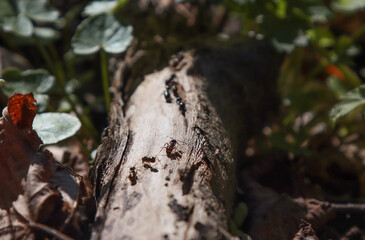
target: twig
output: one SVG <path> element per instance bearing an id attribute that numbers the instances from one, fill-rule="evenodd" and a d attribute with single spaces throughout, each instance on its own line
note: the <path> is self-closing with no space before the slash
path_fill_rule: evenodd
<path id="1" fill-rule="evenodd" d="M 359 213 L 365 213 L 365 203 L 332 203 L 331 202 L 330 207 L 337 212 L 342 212 Z"/>

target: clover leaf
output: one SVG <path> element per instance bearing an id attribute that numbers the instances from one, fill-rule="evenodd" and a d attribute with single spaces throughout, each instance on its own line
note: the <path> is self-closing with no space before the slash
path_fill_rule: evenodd
<path id="1" fill-rule="evenodd" d="M 330 112 L 329 116 L 332 121 L 335 121 L 341 117 L 342 117 L 348 114 L 357 108 L 363 105 L 365 105 L 365 84 L 364 84 L 348 92 L 341 97 L 341 101 L 332 108 Z"/>
<path id="2" fill-rule="evenodd" d="M 55 78 L 51 75 L 45 70 L 41 69 L 27 70 L 22 73 L 19 69 L 13 68 L 9 68 L 3 71 L 2 78 L 6 81 L 1 87 L 2 92 L 8 97 L 11 97 L 13 94 L 18 93 L 26 94 L 32 91 L 37 102 L 38 111 L 44 111 L 49 99 L 48 95 L 46 93 L 51 89 L 55 82 Z"/>
<path id="3" fill-rule="evenodd" d="M 65 113 L 44 113 L 40 114 L 37 114 L 33 122 L 33 127 L 45 145 L 57 143 L 74 135 L 80 128 L 81 124 L 78 118 L 69 114 Z"/>
<path id="4" fill-rule="evenodd" d="M 29 37 L 33 36 L 33 34 L 37 36 L 38 32 L 44 33 L 44 31 L 40 30 L 43 27 L 37 27 L 39 32 L 35 31 L 35 27 L 32 21 L 48 23 L 54 23 L 58 20 L 59 16 L 58 10 L 54 9 L 49 5 L 47 0 L 2 0 L 0 4 L 0 26 L 3 31 L 12 33 L 21 37 Z M 52 34 L 52 39 L 56 35 Z M 48 30 L 48 37 L 50 33 Z"/>
<path id="5" fill-rule="evenodd" d="M 89 17 L 82 22 L 78 27 L 74 36 L 72 40 L 72 45 L 73 51 L 77 54 L 84 55 L 93 54 L 99 51 L 99 50 L 103 50 L 108 53 L 115 54 L 124 52 L 130 44 L 133 38 L 132 34 L 133 26 L 128 26 L 126 27 L 120 24 L 113 14 L 109 13 L 106 13 L 98 15 Z"/>
<path id="6" fill-rule="evenodd" d="M 353 13 L 364 10 L 365 8 L 365 1 L 363 0 L 347 0 L 345 1 L 341 0 L 337 0 L 332 2 L 332 8 L 336 11 L 346 13 Z"/>
<path id="7" fill-rule="evenodd" d="M 119 3 L 115 0 L 111 0 L 107 1 L 93 1 L 91 2 L 84 8 L 83 15 L 89 16 L 93 16 L 108 12 L 111 12 L 117 5 Z"/>

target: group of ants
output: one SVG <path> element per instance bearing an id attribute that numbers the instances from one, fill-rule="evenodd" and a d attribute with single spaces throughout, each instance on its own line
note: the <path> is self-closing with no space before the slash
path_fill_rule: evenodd
<path id="1" fill-rule="evenodd" d="M 176 98 L 176 102 L 178 105 L 180 111 L 184 117 L 186 111 L 185 104 L 181 98 L 178 94 L 178 88 L 177 90 L 178 83 L 174 79 L 176 78 L 176 74 L 172 73 L 170 77 L 165 82 L 166 87 L 164 92 L 164 96 L 167 103 L 172 103 L 172 98 L 170 92 L 171 89 Z M 182 151 L 177 151 L 173 152 L 177 143 L 176 139 L 172 139 L 170 142 L 165 144 L 163 148 L 165 148 L 167 157 L 174 159 L 181 158 Z M 158 154 L 157 153 L 156 157 L 148 157 L 146 156 L 142 158 L 143 167 L 146 169 L 150 169 L 151 172 L 158 172 L 158 170 L 150 165 L 151 164 L 156 162 L 156 158 Z M 178 70 L 177 67 L 184 57 L 181 53 L 171 59 L 170 66 L 173 70 Z M 130 172 L 128 177 L 131 182 L 132 186 L 136 184 L 138 179 L 136 169 L 135 167 L 131 167 Z"/>
<path id="2" fill-rule="evenodd" d="M 151 166 L 151 164 L 155 163 L 158 155 L 165 148 L 167 158 L 174 160 L 178 159 L 182 157 L 182 151 L 176 150 L 176 145 L 178 144 L 177 140 L 173 139 L 168 143 L 166 143 L 161 150 L 156 156 L 150 157 L 146 156 L 142 157 L 142 163 L 144 168 L 149 170 L 155 173 L 159 170 Z M 164 96 L 167 103 L 172 103 L 172 98 L 170 92 L 171 89 L 179 107 L 179 110 L 185 118 L 186 107 L 184 102 L 178 93 L 178 86 L 179 84 L 175 81 L 176 75 L 175 73 L 172 73 L 170 77 L 164 82 L 166 87 L 164 92 Z M 183 59 L 185 55 L 179 54 L 170 60 L 170 67 L 176 71 L 181 69 L 177 68 Z M 131 167 L 129 173 L 128 177 L 130 181 L 132 186 L 136 185 L 138 179 L 136 167 Z M 201 154 L 203 155 L 202 160 L 207 163 L 210 168 L 212 164 L 208 159 L 203 149 L 200 149 Z M 205 132 L 197 126 L 195 126 L 194 129 L 199 135 L 204 135 Z M 198 167 L 194 165 L 192 169 L 196 170 L 202 162 L 200 162 Z"/>

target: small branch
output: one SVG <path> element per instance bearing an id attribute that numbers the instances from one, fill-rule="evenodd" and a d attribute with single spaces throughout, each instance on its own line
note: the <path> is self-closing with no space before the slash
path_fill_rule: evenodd
<path id="1" fill-rule="evenodd" d="M 361 213 L 365 213 L 365 203 L 331 203 L 330 205 L 332 209 L 336 211 L 337 212 Z"/>

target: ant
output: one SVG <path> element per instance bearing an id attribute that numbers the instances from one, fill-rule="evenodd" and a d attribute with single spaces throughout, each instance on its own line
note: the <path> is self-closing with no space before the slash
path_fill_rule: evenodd
<path id="1" fill-rule="evenodd" d="M 166 153 L 168 156 L 171 155 L 171 154 L 175 147 L 177 143 L 178 142 L 174 139 L 173 139 L 170 141 L 171 142 L 164 144 L 168 146 L 165 146 L 166 149 Z"/>
<path id="2" fill-rule="evenodd" d="M 158 172 L 158 169 L 154 168 L 148 164 L 145 163 L 143 166 L 145 169 L 150 169 L 151 172 Z"/>
<path id="3" fill-rule="evenodd" d="M 128 177 L 131 182 L 132 187 L 133 186 L 137 184 L 137 179 L 138 179 L 135 167 L 131 167 L 130 170 L 129 176 Z"/>
<path id="4" fill-rule="evenodd" d="M 176 98 L 179 98 L 177 84 L 176 82 L 172 82 L 172 87 L 171 85 L 172 91 L 173 93 Z"/>
<path id="5" fill-rule="evenodd" d="M 182 153 L 181 151 L 177 151 L 177 149 L 174 153 L 173 150 L 174 150 L 177 143 L 178 142 L 174 139 L 170 141 L 167 145 L 166 147 L 165 145 L 166 151 L 166 153 L 167 157 L 173 160 L 177 159 L 182 157 Z"/>
<path id="6" fill-rule="evenodd" d="M 166 86 L 170 86 L 174 79 L 175 77 L 176 79 L 176 75 L 173 73 L 172 75 L 171 73 L 170 79 L 169 77 L 166 81 L 165 79 L 165 84 Z"/>
<path id="7" fill-rule="evenodd" d="M 148 157 L 146 156 L 142 158 L 142 162 L 144 163 L 148 162 L 146 163 L 154 163 L 156 161 L 156 157 Z"/>
<path id="8" fill-rule="evenodd" d="M 166 90 L 164 92 L 164 96 L 167 103 L 171 103 L 172 101 L 171 94 L 170 96 L 169 90 L 167 87 Z"/>
<path id="9" fill-rule="evenodd" d="M 177 77 L 176 76 L 173 72 L 173 74 L 171 74 L 170 78 L 169 78 L 166 80 L 165 81 L 166 88 L 164 92 L 164 96 L 167 103 L 171 103 L 172 101 L 172 99 L 170 93 L 170 89 L 171 85 L 175 83 L 173 80 L 175 80 L 173 79 Z M 175 92 L 174 93 L 175 95 Z"/>
<path id="10" fill-rule="evenodd" d="M 172 139 L 169 143 L 165 143 L 163 147 L 164 148 L 166 149 L 166 153 L 167 157 L 173 160 L 175 160 L 182 157 L 182 151 L 179 151 L 175 149 L 176 145 L 178 144 L 177 141 L 178 140 Z M 162 150 L 161 148 L 161 150 L 160 153 Z"/>
<path id="11" fill-rule="evenodd" d="M 176 101 L 177 102 L 179 106 L 179 111 L 183 114 L 181 115 L 185 116 L 186 109 L 185 104 L 179 96 Z"/>

